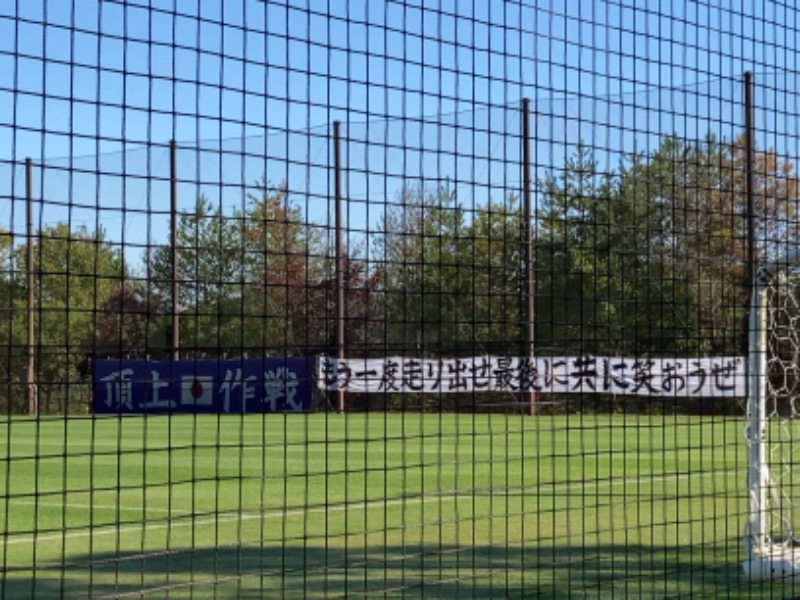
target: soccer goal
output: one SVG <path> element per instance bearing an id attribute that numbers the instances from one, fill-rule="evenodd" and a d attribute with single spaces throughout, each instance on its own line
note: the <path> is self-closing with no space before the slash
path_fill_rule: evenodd
<path id="1" fill-rule="evenodd" d="M 800 533 L 793 530 L 800 511 L 800 251 L 796 251 L 758 271 L 753 286 L 749 326 L 748 386 L 746 438 L 748 449 L 748 481 L 749 511 L 745 534 L 745 547 L 748 556 L 744 564 L 745 573 L 753 580 L 800 578 Z"/>

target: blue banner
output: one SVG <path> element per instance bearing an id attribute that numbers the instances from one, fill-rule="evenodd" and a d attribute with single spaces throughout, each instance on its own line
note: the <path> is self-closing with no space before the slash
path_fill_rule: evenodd
<path id="1" fill-rule="evenodd" d="M 96 413 L 130 414 L 155 413 L 233 413 L 306 412 L 312 410 L 312 385 L 313 357 L 301 358 L 263 358 L 255 359 L 152 361 L 146 360 L 110 359 L 93 360 L 93 404 Z"/>

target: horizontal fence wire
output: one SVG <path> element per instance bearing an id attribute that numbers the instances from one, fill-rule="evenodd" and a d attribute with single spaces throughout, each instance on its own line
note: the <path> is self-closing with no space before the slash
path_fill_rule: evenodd
<path id="1" fill-rule="evenodd" d="M 776 264 L 769 276 L 793 278 L 798 241 L 798 10 L 790 3 L 528 2 L 232 0 L 220 3 L 149 0 L 31 1 L 0 4 L 0 597 L 36 598 L 659 597 L 791 597 L 800 593 L 792 576 L 776 576 L 770 556 L 793 556 L 793 421 L 798 353 L 793 344 L 800 317 L 790 289 L 780 307 L 755 300 L 760 265 Z"/>

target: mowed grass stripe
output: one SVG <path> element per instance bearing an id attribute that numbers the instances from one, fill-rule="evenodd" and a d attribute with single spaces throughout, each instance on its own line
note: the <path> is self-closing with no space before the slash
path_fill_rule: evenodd
<path id="1" fill-rule="evenodd" d="M 425 496 L 406 496 L 318 506 L 313 505 L 259 513 L 250 513 L 238 511 L 230 513 L 220 512 L 213 513 L 219 521 L 288 518 L 302 516 L 311 513 L 356 510 L 367 508 L 386 507 L 423 502 L 439 502 L 451 499 L 461 499 L 528 495 L 544 493 L 548 490 L 572 492 L 610 487 L 649 486 L 671 487 L 672 483 L 679 480 L 718 477 L 726 474 L 715 472 L 692 474 L 647 475 L 602 481 L 576 482 L 557 484 L 544 484 L 536 488 L 526 488 L 451 490 L 433 492 Z M 143 515 L 141 529 L 162 529 L 167 526 L 184 527 L 196 521 L 186 523 L 186 519 L 200 519 L 204 525 L 215 521 L 208 519 L 208 514 L 147 506 L 106 505 L 48 502 L 35 499 L 29 500 L 13 499 L 12 504 L 39 508 L 43 510 L 54 509 L 74 509 L 86 511 L 107 511 L 115 513 L 155 513 L 160 515 L 149 522 Z M 106 524 L 92 526 L 80 531 L 66 531 L 48 535 L 7 533 L 6 544 L 29 543 L 91 535 L 106 535 L 120 531 L 120 527 Z M 675 495 L 662 492 L 655 497 L 639 498 L 640 502 L 659 502 Z M 172 525 L 164 525 L 163 520 L 168 515 Z M 3 510 L 3 503 L 0 499 L 0 510 Z"/>
<path id="2" fill-rule="evenodd" d="M 628 542 L 634 549 L 647 542 L 654 553 L 689 540 L 700 540 L 705 551 L 699 569 L 721 548 L 740 543 L 745 508 L 743 443 L 740 420 L 618 416 L 526 417 L 519 415 L 320 414 L 314 415 L 192 416 L 25 421 L 0 424 L 8 440 L 0 449 L 0 483 L 5 501 L 0 506 L 5 542 L 3 559 L 11 577 L 23 579 L 27 566 L 47 570 L 59 564 L 80 590 L 82 581 L 103 587 L 106 577 L 124 578 L 123 586 L 162 585 L 164 574 L 111 573 L 91 567 L 135 555 L 202 554 L 225 548 L 263 548 L 269 556 L 281 548 L 293 558 L 277 571 L 286 582 L 295 568 L 313 574 L 314 586 L 332 582 L 330 569 L 312 560 L 320 551 L 396 558 L 401 547 L 424 548 L 409 555 L 460 553 L 470 548 L 492 548 L 491 554 L 539 553 L 543 547 L 583 548 L 585 555 L 605 556 L 604 548 Z M 452 563 L 433 579 L 481 579 L 481 560 Z M 522 585 L 526 578 L 512 560 L 505 576 Z M 192 569 L 182 578 L 224 576 L 212 569 Z M 402 561 L 412 579 L 425 579 L 426 569 Z M 570 569 L 555 569 L 546 579 L 571 578 Z M 394 586 L 388 574 L 372 573 L 386 588 Z M 63 565 L 83 565 L 84 574 Z M 269 571 L 258 557 L 254 567 Z"/>

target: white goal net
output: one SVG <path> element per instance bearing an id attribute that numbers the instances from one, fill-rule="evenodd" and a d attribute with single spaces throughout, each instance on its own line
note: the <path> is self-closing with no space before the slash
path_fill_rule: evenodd
<path id="1" fill-rule="evenodd" d="M 748 556 L 744 564 L 745 573 L 753 579 L 774 579 L 800 576 L 800 528 L 795 532 L 794 525 L 800 505 L 800 251 L 764 268 L 759 272 L 753 287 L 749 328 L 748 387 L 746 438 L 748 449 L 748 478 L 749 512 L 745 535 L 745 546 Z"/>

